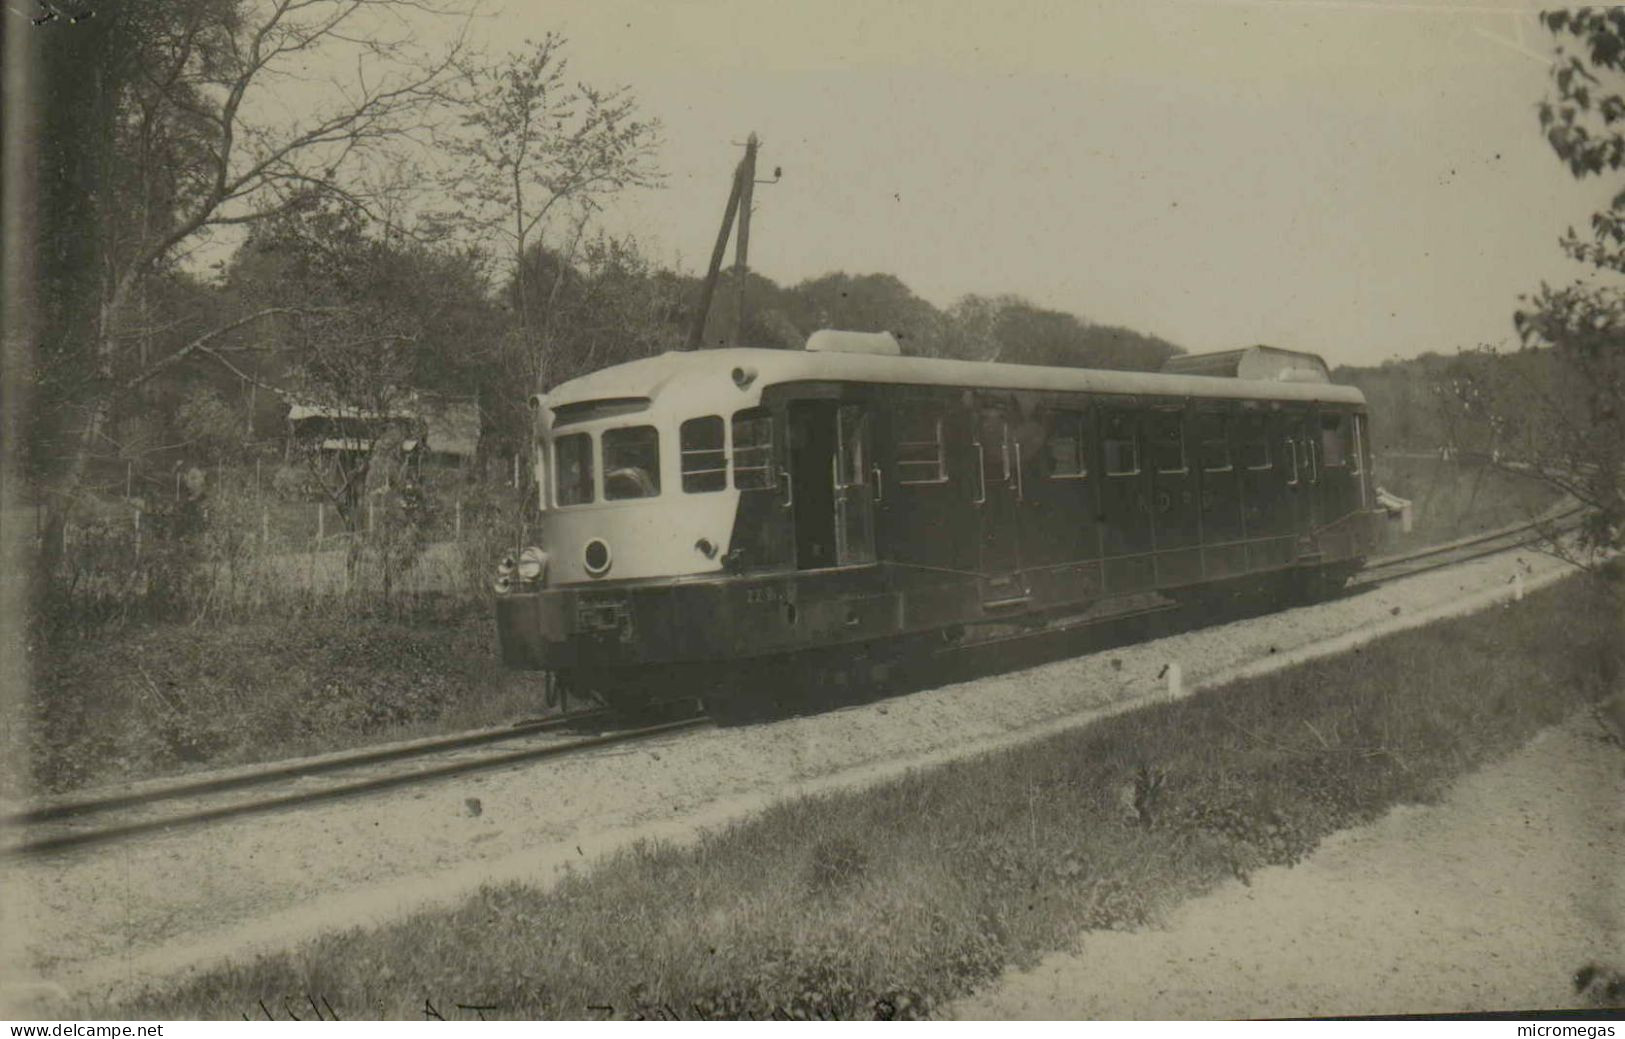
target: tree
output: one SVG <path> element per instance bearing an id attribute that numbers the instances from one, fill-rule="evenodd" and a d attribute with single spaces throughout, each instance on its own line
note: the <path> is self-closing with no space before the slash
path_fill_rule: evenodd
<path id="1" fill-rule="evenodd" d="M 1590 510 L 1579 539 L 1582 550 L 1595 551 L 1625 548 L 1625 486 L 1620 479 L 1625 460 L 1625 289 L 1607 276 L 1625 271 L 1625 193 L 1623 189 L 1592 219 L 1589 237 L 1570 228 L 1559 243 L 1570 256 L 1598 268 L 1599 276 L 1559 288 L 1543 284 L 1513 316 L 1525 352 L 1549 353 L 1549 362 L 1515 371 L 1511 366 L 1499 366 L 1481 390 L 1500 433 L 1521 446 L 1520 457 L 1538 477 L 1576 498 Z M 1625 171 L 1625 9 L 1583 9 L 1542 13 L 1542 22 L 1558 41 L 1551 76 L 1553 92 L 1538 108 L 1539 122 L 1550 145 L 1575 178 L 1615 175 Z"/>
<path id="2" fill-rule="evenodd" d="M 1054 366 L 1156 371 L 1170 357 L 1184 350 L 1156 337 L 1117 327 L 1092 324 L 1070 313 L 1038 307 L 1016 295 L 986 297 L 972 294 L 961 298 L 947 312 L 947 328 L 942 336 L 942 352 L 947 356 L 965 359 Z"/>
<path id="3" fill-rule="evenodd" d="M 42 351 L 41 361 L 61 360 L 69 378 L 43 384 L 39 407 L 71 409 L 77 428 L 51 502 L 53 527 L 61 523 L 119 410 L 159 375 L 194 357 L 208 357 L 234 331 L 285 311 L 271 307 L 204 327 L 164 356 L 142 355 L 144 291 L 222 229 L 253 227 L 322 194 L 343 197 L 360 207 L 374 203 L 358 174 L 425 121 L 442 100 L 463 48 L 460 37 L 438 55 L 425 55 L 415 42 L 418 25 L 445 13 L 416 0 L 151 0 L 108 6 L 91 22 L 78 56 L 94 62 L 46 61 L 47 97 L 61 89 L 88 102 L 80 127 L 90 138 L 42 157 L 73 159 L 73 168 L 43 168 L 52 193 L 71 193 L 76 172 L 94 197 L 77 208 L 70 223 L 94 228 L 91 254 L 74 257 L 95 269 L 92 303 L 78 302 L 83 319 L 61 321 L 62 336 Z M 325 92 L 313 86 L 304 69 L 317 63 L 340 72 Z M 295 106 L 278 94 L 301 94 Z M 73 77 L 90 78 L 90 86 L 71 84 Z"/>
<path id="4" fill-rule="evenodd" d="M 348 440 L 352 449 L 335 451 L 313 446 L 306 456 L 318 484 L 353 531 L 364 521 L 363 492 L 400 483 L 400 458 L 383 441 L 422 435 L 413 423 L 440 398 L 475 395 L 493 355 L 478 346 L 493 339 L 498 322 L 474 263 L 454 251 L 383 231 L 357 205 L 313 199 L 306 208 L 285 212 L 262 223 L 233 259 L 225 286 L 245 311 L 277 314 L 260 328 L 261 335 L 221 349 L 222 361 L 234 364 L 233 351 L 271 353 L 283 370 L 282 381 L 299 406 L 319 409 L 328 419 L 311 425 L 330 428 L 316 440 Z"/>
<path id="5" fill-rule="evenodd" d="M 532 387 L 545 388 L 549 349 L 556 341 L 553 306 L 564 286 L 591 215 L 610 197 L 631 188 L 653 187 L 661 181 L 654 161 L 660 130 L 658 121 L 639 117 L 637 100 L 626 87 L 608 90 L 568 81 L 564 37 L 552 33 L 494 62 L 468 68 L 455 131 L 446 143 L 456 162 L 448 183 L 465 205 L 442 218 L 484 239 L 496 240 L 509 262 L 511 300 L 516 319 L 515 348 L 529 355 Z M 565 225 L 560 247 L 534 252 L 556 219 Z M 550 276 L 534 269 L 533 256 L 556 257 Z"/>

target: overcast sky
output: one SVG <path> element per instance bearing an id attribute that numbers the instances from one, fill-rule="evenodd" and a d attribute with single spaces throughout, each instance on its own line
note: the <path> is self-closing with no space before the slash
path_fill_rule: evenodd
<path id="1" fill-rule="evenodd" d="M 938 306 L 964 293 L 1014 293 L 1088 318 L 1155 333 L 1197 351 L 1261 342 L 1319 351 L 1336 365 L 1512 340 L 1511 315 L 1520 293 L 1583 273 L 1558 252 L 1557 235 L 1584 222 L 1613 185 L 1573 182 L 1540 136 L 1534 108 L 1545 93 L 1551 40 L 1528 7 L 1427 4 L 959 2 L 696 0 L 495 0 L 475 34 L 498 51 L 553 28 L 567 34 L 573 75 L 597 85 L 629 84 L 664 125 L 666 188 L 616 203 L 610 226 L 636 232 L 659 261 L 701 268 L 714 238 L 733 163 L 749 130 L 762 136 L 761 173 L 783 166 L 783 183 L 757 189 L 751 266 L 783 284 L 831 271 L 893 273 Z"/>

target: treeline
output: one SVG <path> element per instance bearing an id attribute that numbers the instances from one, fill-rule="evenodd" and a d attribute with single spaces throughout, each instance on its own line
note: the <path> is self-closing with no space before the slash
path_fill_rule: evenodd
<path id="1" fill-rule="evenodd" d="M 1333 381 L 1355 386 L 1364 393 L 1371 416 L 1372 447 L 1379 453 L 1441 453 L 1527 461 L 1552 450 L 1536 420 L 1573 391 L 1564 384 L 1566 373 L 1549 347 L 1531 347 L 1511 352 L 1499 352 L 1485 348 L 1446 355 L 1432 352 L 1371 367 L 1343 366 L 1333 370 Z"/>

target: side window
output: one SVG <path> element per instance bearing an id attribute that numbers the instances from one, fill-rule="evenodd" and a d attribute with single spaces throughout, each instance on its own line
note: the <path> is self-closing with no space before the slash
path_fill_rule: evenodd
<path id="1" fill-rule="evenodd" d="M 734 413 L 732 421 L 734 485 L 738 489 L 769 489 L 776 485 L 773 463 L 773 421 L 771 413 L 763 409 L 753 409 Z"/>
<path id="2" fill-rule="evenodd" d="M 1107 476 L 1133 475 L 1140 472 L 1134 414 L 1125 412 L 1107 412 L 1104 418 L 1103 446 L 1105 457 L 1105 468 Z"/>
<path id="3" fill-rule="evenodd" d="M 1346 430 L 1349 417 L 1339 414 L 1323 414 L 1321 418 L 1321 452 L 1324 467 L 1345 467 L 1348 463 L 1348 439 Z"/>
<path id="4" fill-rule="evenodd" d="M 1225 472 L 1233 468 L 1229 438 L 1229 416 L 1223 413 L 1201 412 L 1196 415 L 1196 426 L 1200 466 L 1204 472 Z"/>
<path id="5" fill-rule="evenodd" d="M 1045 445 L 1046 475 L 1051 479 L 1081 478 L 1087 476 L 1087 459 L 1085 435 L 1085 414 L 1077 411 L 1051 411 L 1049 417 L 1048 438 Z"/>
<path id="6" fill-rule="evenodd" d="M 722 491 L 727 486 L 727 466 L 724 422 L 720 416 L 706 416 L 685 421 L 680 428 L 681 481 L 683 490 L 690 493 Z"/>
<path id="7" fill-rule="evenodd" d="M 1150 461 L 1158 473 L 1177 473 L 1186 471 L 1182 425 L 1183 416 L 1181 412 L 1169 411 L 1155 411 L 1150 414 L 1148 445 Z"/>
<path id="8" fill-rule="evenodd" d="M 1266 470 L 1272 467 L 1266 416 L 1253 413 L 1240 416 L 1240 462 L 1246 468 L 1252 470 Z"/>
<path id="9" fill-rule="evenodd" d="M 557 503 L 562 506 L 589 503 L 594 500 L 593 447 L 590 435 L 585 433 L 577 433 L 559 437 L 554 444 L 556 471 L 555 479 Z"/>
<path id="10" fill-rule="evenodd" d="M 658 432 L 653 425 L 606 430 L 601 434 L 604 471 L 604 490 L 606 501 L 653 497 L 660 493 L 660 477 Z"/>
<path id="11" fill-rule="evenodd" d="M 865 455 L 865 433 L 869 414 L 861 405 L 844 404 L 839 407 L 837 415 L 838 445 L 837 449 L 836 486 L 843 488 L 861 486 L 867 482 L 868 464 Z"/>
<path id="12" fill-rule="evenodd" d="M 944 449 L 942 409 L 935 404 L 915 402 L 907 402 L 900 407 L 897 419 L 897 450 L 898 482 L 903 485 L 943 483 L 947 478 Z"/>

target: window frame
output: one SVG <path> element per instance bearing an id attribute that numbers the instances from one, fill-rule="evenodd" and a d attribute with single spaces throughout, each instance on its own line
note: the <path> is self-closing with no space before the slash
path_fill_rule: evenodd
<path id="1" fill-rule="evenodd" d="M 1168 417 L 1174 419 L 1179 453 L 1180 465 L 1176 468 L 1165 468 L 1158 464 L 1156 459 L 1151 459 L 1154 472 L 1158 475 L 1188 475 L 1190 471 L 1190 461 L 1186 449 L 1184 433 L 1184 410 L 1171 408 L 1153 408 L 1147 414 L 1153 427 L 1160 418 Z M 1157 441 L 1154 430 L 1148 430 L 1147 443 L 1154 448 Z"/>
<path id="2" fill-rule="evenodd" d="M 902 453 L 904 448 L 930 446 L 934 441 L 906 441 L 902 439 L 904 421 L 900 413 L 894 421 L 894 428 L 897 432 L 894 444 L 894 457 L 897 468 L 897 485 L 902 486 L 918 486 L 941 485 L 949 482 L 945 432 L 945 407 L 936 401 L 906 400 L 899 403 L 899 412 L 915 409 L 927 412 L 934 423 L 935 439 L 935 460 L 919 459 L 904 459 Z M 904 478 L 910 467 L 919 467 L 934 466 L 936 475 L 929 478 Z"/>
<path id="3" fill-rule="evenodd" d="M 1341 469 L 1350 467 L 1348 461 L 1351 437 L 1344 434 L 1352 424 L 1350 415 L 1342 412 L 1323 412 L 1320 416 L 1320 444 L 1322 456 L 1322 469 Z M 1335 430 L 1341 442 L 1341 461 L 1335 463 L 1326 459 L 1325 439 L 1328 429 L 1324 423 L 1329 419 L 1335 419 L 1337 423 Z"/>
<path id="4" fill-rule="evenodd" d="M 603 488 L 603 502 L 641 501 L 660 497 L 662 492 L 660 457 L 660 431 L 657 425 L 650 423 L 642 423 L 635 425 L 614 427 L 600 430 L 598 436 Z M 652 435 L 653 459 L 654 467 L 652 472 L 641 466 L 618 466 L 614 471 L 619 472 L 624 469 L 636 469 L 644 472 L 651 478 L 652 490 L 648 493 L 628 495 L 610 493 L 610 469 L 608 456 L 612 437 L 618 442 L 624 436 L 646 432 Z"/>
<path id="5" fill-rule="evenodd" d="M 1217 421 L 1219 437 L 1211 437 L 1204 435 L 1197 439 L 1199 468 L 1203 474 L 1235 472 L 1236 468 L 1235 454 L 1231 440 L 1231 413 L 1214 409 L 1195 412 L 1198 427 L 1205 420 Z M 1208 467 L 1204 449 L 1208 444 L 1223 444 L 1225 465 Z"/>
<path id="6" fill-rule="evenodd" d="M 729 423 L 719 414 L 690 417 L 679 424 L 678 433 L 679 465 L 679 484 L 684 494 L 715 493 L 728 490 L 730 486 L 730 462 L 728 446 Z M 696 424 L 714 420 L 718 434 L 718 447 L 690 448 L 685 446 L 686 431 Z M 714 468 L 690 470 L 687 463 L 691 457 L 715 455 L 718 465 Z M 721 476 L 716 487 L 689 487 L 690 477 Z"/>
<path id="7" fill-rule="evenodd" d="M 740 491 L 768 491 L 777 490 L 779 485 L 776 453 L 778 432 L 775 416 L 770 409 L 758 406 L 736 410 L 730 415 L 728 423 L 728 456 L 731 488 Z M 766 442 L 749 444 L 742 450 L 766 452 L 764 464 L 742 467 L 738 464 L 740 451 L 737 433 L 742 418 L 748 421 L 761 420 L 767 430 Z M 739 476 L 741 472 L 765 474 L 765 482 L 759 485 L 740 483 Z"/>
<path id="8" fill-rule="evenodd" d="M 1139 476 L 1143 471 L 1141 454 L 1139 412 L 1126 409 L 1111 409 L 1103 412 L 1101 442 L 1104 475 L 1109 478 Z M 1125 442 L 1124 438 L 1111 436 L 1109 429 L 1113 421 L 1126 422 L 1129 434 L 1126 441 L 1132 446 L 1134 469 L 1113 469 L 1109 444 Z"/>
<path id="9" fill-rule="evenodd" d="M 598 501 L 597 486 L 597 449 L 596 438 L 592 432 L 583 430 L 564 434 L 553 438 L 551 451 L 552 459 L 553 500 L 555 508 L 569 508 L 593 504 Z M 565 485 L 561 468 L 565 457 L 564 444 L 575 440 L 585 441 L 585 449 L 579 457 L 585 459 L 586 471 L 586 497 L 576 500 L 566 501 L 564 491 Z"/>
<path id="10" fill-rule="evenodd" d="M 1272 471 L 1275 467 L 1274 455 L 1271 449 L 1268 415 L 1257 412 L 1249 412 L 1242 415 L 1243 434 L 1247 433 L 1245 427 L 1253 422 L 1257 423 L 1258 435 L 1256 439 L 1248 439 L 1244 437 L 1241 441 L 1241 454 L 1244 462 L 1249 446 L 1261 446 L 1263 450 L 1264 463 L 1259 465 L 1248 464 L 1243 466 L 1246 471 L 1255 472 Z"/>
<path id="11" fill-rule="evenodd" d="M 1080 408 L 1053 408 L 1047 410 L 1044 447 L 1045 479 L 1057 481 L 1088 479 L 1090 468 L 1087 450 L 1089 442 L 1087 428 L 1088 411 Z M 1054 457 L 1050 451 L 1050 445 L 1056 441 L 1056 420 L 1066 416 L 1075 422 L 1074 433 L 1078 471 L 1061 473 L 1054 470 Z"/>

